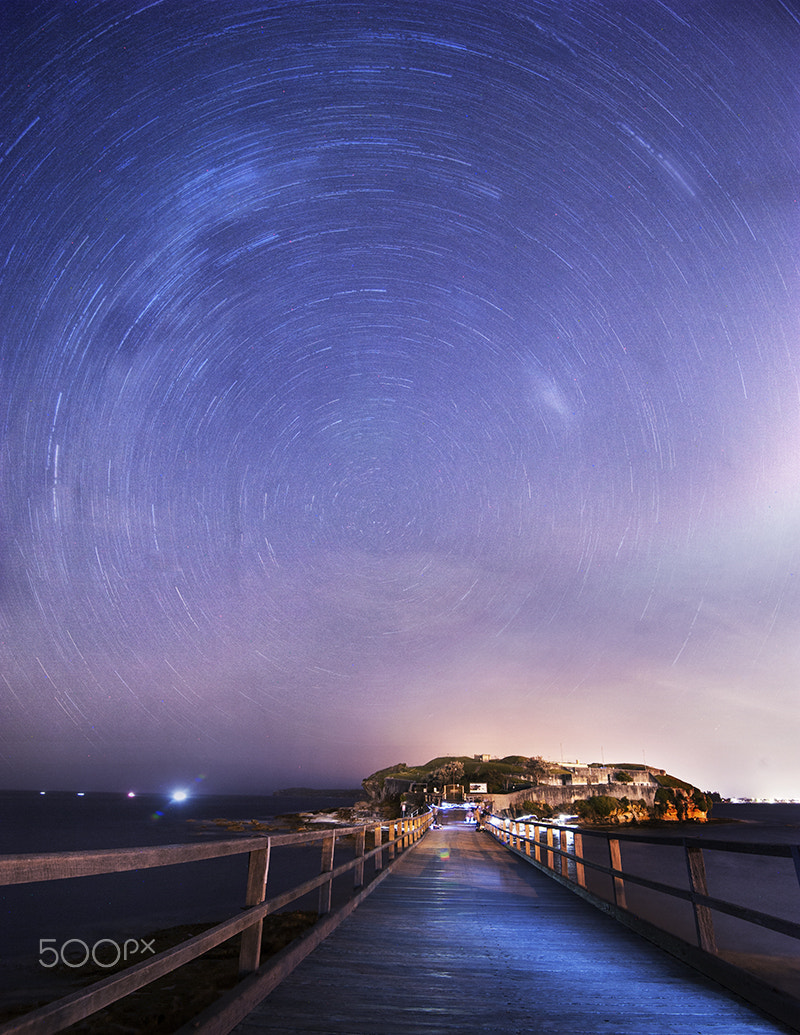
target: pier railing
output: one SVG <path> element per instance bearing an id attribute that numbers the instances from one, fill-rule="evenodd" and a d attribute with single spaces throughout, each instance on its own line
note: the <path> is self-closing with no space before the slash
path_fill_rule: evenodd
<path id="1" fill-rule="evenodd" d="M 724 958 L 718 946 L 718 931 L 725 916 L 793 940 L 791 955 L 800 955 L 800 924 L 784 915 L 770 913 L 709 893 L 707 860 L 712 859 L 715 875 L 723 870 L 730 877 L 744 857 L 792 861 L 783 865 L 784 882 L 800 881 L 800 846 L 789 844 L 765 844 L 719 839 L 584 828 L 536 820 L 514 820 L 493 814 L 485 821 L 485 829 L 509 849 L 645 937 L 793 1027 L 800 1015 L 800 995 L 793 995 Z M 780 900 L 787 912 L 791 911 L 789 893 Z M 797 894 L 796 883 L 794 913 L 800 915 Z M 674 883 L 661 879 L 665 868 Z M 761 883 L 755 874 L 752 891 Z M 728 865 L 720 865 L 720 855 Z"/>
<path id="2" fill-rule="evenodd" d="M 201 861 L 246 853 L 250 856 L 242 911 L 198 935 L 67 996 L 0 1025 L 0 1035 L 49 1035 L 60 1031 L 203 955 L 213 948 L 241 934 L 239 968 L 242 981 L 190 1025 L 193 1032 L 227 1032 L 265 996 L 369 894 L 390 869 L 399 854 L 419 840 L 432 822 L 430 812 L 381 824 L 341 826 L 314 831 L 152 847 L 0 856 L 0 886 L 114 873 Z M 306 934 L 261 966 L 261 938 L 264 918 L 317 890 L 319 920 Z M 271 852 L 282 847 L 314 844 L 321 844 L 320 874 L 268 899 L 267 888 Z M 349 873 L 353 874 L 353 895 L 341 906 L 331 913 L 333 881 Z M 336 844 L 345 837 L 352 837 L 356 846 L 352 858 L 336 866 Z M 364 880 L 367 863 L 372 871 L 370 881 Z"/>

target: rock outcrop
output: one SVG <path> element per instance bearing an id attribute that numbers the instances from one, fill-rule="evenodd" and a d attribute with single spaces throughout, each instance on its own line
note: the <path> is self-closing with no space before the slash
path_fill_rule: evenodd
<path id="1" fill-rule="evenodd" d="M 689 820 L 696 821 L 706 821 L 708 812 L 711 806 L 710 796 L 704 794 L 695 788 L 678 786 L 679 787 L 660 787 L 655 794 L 654 813 L 655 818 L 666 821 L 684 822 Z"/>

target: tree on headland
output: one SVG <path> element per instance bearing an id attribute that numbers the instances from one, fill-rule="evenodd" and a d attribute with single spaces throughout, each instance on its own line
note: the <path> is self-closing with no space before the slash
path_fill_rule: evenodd
<path id="1" fill-rule="evenodd" d="M 542 756 L 531 756 L 525 760 L 524 767 L 524 771 L 531 779 L 534 784 L 538 784 L 538 782 L 549 774 L 550 768 L 549 764 Z"/>
<path id="2" fill-rule="evenodd" d="M 430 775 L 430 779 L 435 782 L 445 785 L 459 782 L 464 777 L 464 764 L 457 760 L 452 760 L 434 770 Z"/>

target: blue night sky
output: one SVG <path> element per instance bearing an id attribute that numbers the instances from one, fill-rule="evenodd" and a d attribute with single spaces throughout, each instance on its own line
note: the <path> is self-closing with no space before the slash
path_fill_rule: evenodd
<path id="1" fill-rule="evenodd" d="M 267 791 L 286 784 L 351 785 L 379 766 L 451 753 L 539 754 L 558 760 L 646 761 L 722 794 L 800 797 L 800 233 L 800 4 L 786 0 L 611 0 L 280 2 L 30 0 L 0 7 L 0 786 L 154 790 L 201 779 L 206 791 Z"/>

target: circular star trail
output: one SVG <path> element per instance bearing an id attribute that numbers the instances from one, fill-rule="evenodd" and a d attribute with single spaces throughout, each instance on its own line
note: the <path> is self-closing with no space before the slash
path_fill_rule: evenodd
<path id="1" fill-rule="evenodd" d="M 5 784 L 162 785 L 203 772 L 216 788 L 253 788 L 301 772 L 308 781 L 359 777 L 398 756 L 478 751 L 639 755 L 732 793 L 788 793 L 796 728 L 798 464 L 798 149 L 800 13 L 793 2 L 475 2 L 59 3 L 3 5 L 4 74 L 0 99 L 0 676 L 0 776 Z"/>

